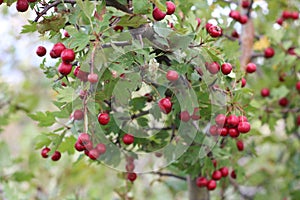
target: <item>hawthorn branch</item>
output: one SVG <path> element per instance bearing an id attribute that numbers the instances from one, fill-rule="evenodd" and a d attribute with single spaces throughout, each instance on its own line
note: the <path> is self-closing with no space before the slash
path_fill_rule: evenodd
<path id="1" fill-rule="evenodd" d="M 181 176 L 174 174 L 170 173 L 156 172 L 152 172 L 152 174 L 159 175 L 160 176 L 164 176 L 176 178 L 180 180 L 186 181 L 187 180 L 186 177 Z"/>

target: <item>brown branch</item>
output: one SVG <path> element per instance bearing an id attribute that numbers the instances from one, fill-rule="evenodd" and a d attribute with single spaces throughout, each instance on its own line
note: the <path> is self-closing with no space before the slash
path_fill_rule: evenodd
<path id="1" fill-rule="evenodd" d="M 156 172 L 151 172 L 151 174 L 153 174 L 161 176 L 166 176 L 175 178 L 185 181 L 187 180 L 186 177 L 181 176 L 174 174 L 170 173 Z"/>

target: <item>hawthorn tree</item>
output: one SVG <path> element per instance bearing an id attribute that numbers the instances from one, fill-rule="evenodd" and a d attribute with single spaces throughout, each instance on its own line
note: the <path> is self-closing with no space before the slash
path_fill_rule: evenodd
<path id="1" fill-rule="evenodd" d="M 37 1 L 18 0 L 14 5 L 14 1 L 3 1 L 8 6 L 15 5 L 20 13 L 32 9 L 37 16 L 23 26 L 22 33 L 37 32 L 53 42 L 53 48 L 47 49 L 41 45 L 35 50 L 38 57 L 50 56 L 42 60 L 40 67 L 46 77 L 52 81 L 52 88 L 57 94 L 54 104 L 58 110 L 52 111 L 29 113 L 30 117 L 47 130 L 36 137 L 35 148 L 40 150 L 43 158 L 58 161 L 67 156 L 75 156 L 78 162 L 89 162 L 108 166 L 117 170 L 132 188 L 146 174 L 163 177 L 176 178 L 186 182 L 189 200 L 226 199 L 232 198 L 232 188 L 238 199 L 285 198 L 297 199 L 300 195 L 297 189 L 299 185 L 299 127 L 300 123 L 299 106 L 299 93 L 300 89 L 298 60 L 300 53 L 298 47 L 299 14 L 297 9 L 300 5 L 300 1 L 274 1 L 270 2 L 249 0 L 200 2 L 195 0 L 177 1 L 151 0 L 126 0 L 86 1 L 75 0 Z M 130 190 L 116 190 L 121 199 L 131 199 Z M 284 132 L 283 139 L 279 138 L 276 129 Z M 256 169 L 251 165 L 258 162 L 265 162 Z M 277 163 L 285 163 L 287 169 L 281 170 L 282 165 Z M 265 160 L 269 152 L 277 151 Z M 276 149 L 276 143 L 281 144 L 280 149 Z M 56 63 L 50 65 L 49 60 Z"/>

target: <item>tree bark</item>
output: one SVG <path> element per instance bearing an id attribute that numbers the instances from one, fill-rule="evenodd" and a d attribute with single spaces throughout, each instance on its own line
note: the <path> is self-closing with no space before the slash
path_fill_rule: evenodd
<path id="1" fill-rule="evenodd" d="M 196 182 L 196 180 L 191 178 L 190 176 L 187 176 L 188 192 L 189 196 L 189 200 L 208 200 L 210 199 L 208 190 L 204 187 L 205 188 L 201 188 L 197 187 Z"/>

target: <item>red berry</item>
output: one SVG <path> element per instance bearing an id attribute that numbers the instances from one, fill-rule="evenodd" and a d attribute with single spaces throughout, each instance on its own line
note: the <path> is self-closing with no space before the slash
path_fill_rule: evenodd
<path id="1" fill-rule="evenodd" d="M 77 141 L 74 146 L 74 148 L 78 151 L 82 151 L 86 150 L 85 146 L 82 145 L 78 142 L 80 141 Z"/>
<path id="2" fill-rule="evenodd" d="M 95 148 L 93 149 L 91 149 L 88 154 L 89 158 L 93 160 L 95 160 L 99 158 L 100 154 L 100 152 Z"/>
<path id="3" fill-rule="evenodd" d="M 93 73 L 91 74 L 89 74 L 88 77 L 88 81 L 91 83 L 97 83 L 98 79 L 98 75 Z"/>
<path id="4" fill-rule="evenodd" d="M 261 89 L 261 96 L 264 97 L 268 97 L 270 94 L 270 90 L 268 88 L 265 88 Z"/>
<path id="5" fill-rule="evenodd" d="M 298 91 L 300 91 L 300 82 L 299 80 L 296 84 L 296 86 L 295 86 Z"/>
<path id="6" fill-rule="evenodd" d="M 237 148 L 239 151 L 243 151 L 244 149 L 244 144 L 241 140 L 237 140 L 236 143 Z"/>
<path id="7" fill-rule="evenodd" d="M 213 63 L 205 63 L 206 69 L 212 74 L 217 74 L 220 69 L 220 65 L 216 62 L 211 62 Z"/>
<path id="8" fill-rule="evenodd" d="M 127 163 L 125 167 L 127 172 L 134 172 L 132 171 L 136 168 L 135 167 L 134 163 Z"/>
<path id="9" fill-rule="evenodd" d="M 239 123 L 239 118 L 235 115 L 231 115 L 227 117 L 226 120 L 226 124 L 230 127 L 237 127 Z"/>
<path id="10" fill-rule="evenodd" d="M 231 73 L 232 69 L 232 65 L 229 63 L 225 63 L 221 65 L 221 70 L 224 75 L 227 75 Z"/>
<path id="11" fill-rule="evenodd" d="M 230 175 L 232 177 L 230 178 L 236 179 L 237 175 L 236 176 L 235 170 L 233 170 Z"/>
<path id="12" fill-rule="evenodd" d="M 70 36 L 68 32 L 66 31 L 64 31 L 64 37 L 69 38 Z"/>
<path id="13" fill-rule="evenodd" d="M 52 154 L 51 158 L 53 161 L 58 161 L 61 157 L 61 153 L 59 151 L 55 151 L 53 155 Z"/>
<path id="14" fill-rule="evenodd" d="M 291 13 L 291 17 L 292 19 L 297 20 L 299 17 L 299 12 L 295 11 Z"/>
<path id="15" fill-rule="evenodd" d="M 157 21 L 160 21 L 164 19 L 166 15 L 167 14 L 163 12 L 157 7 L 156 6 L 153 10 L 152 14 L 153 18 Z"/>
<path id="16" fill-rule="evenodd" d="M 184 122 L 188 122 L 190 119 L 190 113 L 189 115 L 188 111 L 184 111 L 180 113 L 179 118 L 180 120 Z"/>
<path id="17" fill-rule="evenodd" d="M 251 5 L 250 4 L 249 0 L 243 0 L 241 6 L 246 9 L 247 8 Z"/>
<path id="18" fill-rule="evenodd" d="M 215 117 L 215 121 L 218 126 L 223 127 L 225 125 L 226 121 L 226 116 L 223 114 L 219 114 Z"/>
<path id="19" fill-rule="evenodd" d="M 161 111 L 165 114 L 167 114 L 171 112 L 172 106 L 172 102 L 168 99 L 170 98 L 165 98 L 161 99 L 158 103 L 158 105 Z"/>
<path id="20" fill-rule="evenodd" d="M 215 170 L 212 175 L 212 179 L 215 180 L 220 180 L 222 178 L 222 174 L 219 170 Z"/>
<path id="21" fill-rule="evenodd" d="M 241 81 L 241 87 L 245 87 L 246 83 L 246 79 L 244 78 L 242 78 Z"/>
<path id="22" fill-rule="evenodd" d="M 71 49 L 64 49 L 61 53 L 61 58 L 63 62 L 68 63 L 73 62 L 75 59 L 75 54 L 73 50 Z"/>
<path id="23" fill-rule="evenodd" d="M 233 138 L 237 138 L 240 134 L 240 132 L 235 128 L 229 128 L 228 131 L 229 135 Z"/>
<path id="24" fill-rule="evenodd" d="M 59 66 L 58 69 L 59 73 L 65 76 L 66 76 L 71 73 L 72 69 L 72 64 L 70 64 L 62 62 Z"/>
<path id="25" fill-rule="evenodd" d="M 173 70 L 169 70 L 166 75 L 166 78 L 170 81 L 177 81 L 179 77 L 178 73 L 177 72 Z"/>
<path id="26" fill-rule="evenodd" d="M 205 27 L 207 32 L 208 32 L 210 27 L 214 25 L 210 23 L 206 23 Z"/>
<path id="27" fill-rule="evenodd" d="M 45 55 L 46 53 L 47 52 L 45 47 L 43 46 L 38 46 L 37 51 L 36 49 L 36 54 L 41 57 Z"/>
<path id="28" fill-rule="evenodd" d="M 282 17 L 283 19 L 287 19 L 291 18 L 292 14 L 290 11 L 286 11 L 286 10 L 282 12 Z"/>
<path id="29" fill-rule="evenodd" d="M 283 18 L 278 18 L 276 21 L 276 22 L 278 25 L 282 25 L 284 20 Z"/>
<path id="30" fill-rule="evenodd" d="M 246 67 L 246 71 L 249 73 L 252 73 L 256 71 L 256 65 L 253 63 L 248 63 Z"/>
<path id="31" fill-rule="evenodd" d="M 289 104 L 289 100 L 286 98 L 284 97 L 279 100 L 279 105 L 283 107 L 285 107 Z"/>
<path id="32" fill-rule="evenodd" d="M 84 148 L 89 151 L 92 149 L 93 149 L 93 145 L 92 141 L 87 141 L 87 142 L 83 144 Z"/>
<path id="33" fill-rule="evenodd" d="M 116 27 L 115 25 L 113 29 L 117 32 L 122 32 L 124 28 L 125 27 L 121 26 L 117 25 Z"/>
<path id="34" fill-rule="evenodd" d="M 134 182 L 136 180 L 137 176 L 137 174 L 133 172 L 129 172 L 128 174 L 127 172 L 127 179 L 132 182 Z"/>
<path id="35" fill-rule="evenodd" d="M 78 137 L 78 140 L 77 140 L 79 144 L 83 145 L 83 146 L 89 142 L 90 142 L 90 138 L 89 134 L 85 133 L 81 133 Z"/>
<path id="36" fill-rule="evenodd" d="M 246 116 L 239 116 L 238 119 L 239 117 L 239 122 L 247 122 L 248 120 Z"/>
<path id="37" fill-rule="evenodd" d="M 231 34 L 231 36 L 235 38 L 239 38 L 239 35 L 237 31 L 235 29 Z"/>
<path id="38" fill-rule="evenodd" d="M 240 16 L 239 22 L 242 24 L 246 24 L 248 21 L 248 16 L 247 15 L 244 15 Z"/>
<path id="39" fill-rule="evenodd" d="M 209 131 L 212 136 L 216 136 L 218 133 L 218 127 L 215 125 L 214 125 L 210 127 Z"/>
<path id="40" fill-rule="evenodd" d="M 209 180 L 207 183 L 207 189 L 210 190 L 214 190 L 215 189 L 217 185 L 216 186 L 216 181 L 214 180 Z"/>
<path id="41" fill-rule="evenodd" d="M 106 151 L 106 145 L 102 143 L 100 143 L 95 146 L 97 147 L 95 147 L 100 154 L 104 154 Z"/>
<path id="42" fill-rule="evenodd" d="M 251 126 L 249 122 L 245 121 L 243 122 L 239 122 L 239 123 L 237 128 L 240 133 L 247 133 L 251 130 Z"/>
<path id="43" fill-rule="evenodd" d="M 200 27 L 201 23 L 201 19 L 200 18 L 196 18 L 197 24 L 197 28 L 195 29 L 198 29 Z"/>
<path id="44" fill-rule="evenodd" d="M 224 136 L 224 137 L 228 135 L 228 129 L 225 127 L 221 128 L 217 128 L 219 129 L 217 130 L 219 135 Z"/>
<path id="45" fill-rule="evenodd" d="M 16 7 L 17 11 L 20 12 L 24 12 L 28 10 L 29 6 L 29 4 L 27 0 L 17 0 Z"/>
<path id="46" fill-rule="evenodd" d="M 213 25 L 209 27 L 208 32 L 210 36 L 214 38 L 222 36 L 222 30 L 219 26 L 215 26 Z"/>
<path id="47" fill-rule="evenodd" d="M 217 160 L 213 159 L 212 162 L 215 169 L 217 166 Z"/>
<path id="48" fill-rule="evenodd" d="M 44 148 L 43 148 L 41 152 L 41 156 L 44 158 L 46 158 L 50 155 L 47 154 L 50 152 L 50 148 L 46 147 Z"/>
<path id="49" fill-rule="evenodd" d="M 275 52 L 273 48 L 271 47 L 269 47 L 265 49 L 264 52 L 264 57 L 266 58 L 270 58 L 274 56 Z"/>
<path id="50" fill-rule="evenodd" d="M 82 110 L 75 110 L 73 114 L 74 121 L 75 120 L 82 120 L 84 118 L 84 114 Z"/>
<path id="51" fill-rule="evenodd" d="M 59 43 L 61 42 L 55 44 L 50 52 L 50 56 L 53 58 L 57 58 L 61 56 L 62 51 L 66 49 L 66 48 L 63 43 Z"/>
<path id="52" fill-rule="evenodd" d="M 206 187 L 208 182 L 208 180 L 204 177 L 199 177 L 196 179 L 196 183 L 198 187 Z"/>
<path id="53" fill-rule="evenodd" d="M 148 93 L 147 92 L 144 96 L 147 98 L 147 102 L 152 102 L 153 101 L 153 97 L 152 94 Z"/>
<path id="54" fill-rule="evenodd" d="M 175 12 L 176 8 L 176 7 L 174 3 L 170 1 L 167 1 L 166 3 L 167 9 L 166 15 L 167 13 L 167 15 L 171 15 Z"/>
<path id="55" fill-rule="evenodd" d="M 220 173 L 221 171 L 222 177 L 224 177 L 228 176 L 229 172 L 228 168 L 227 167 L 223 167 L 219 169 Z"/>
<path id="56" fill-rule="evenodd" d="M 233 18 L 234 20 L 239 21 L 240 17 L 240 12 L 235 10 L 231 10 L 229 14 L 229 17 Z"/>
<path id="57" fill-rule="evenodd" d="M 201 117 L 199 112 L 199 108 L 194 108 L 193 114 L 191 116 L 192 120 L 199 120 Z"/>
<path id="58" fill-rule="evenodd" d="M 134 141 L 134 136 L 130 134 L 125 134 L 122 139 L 124 143 L 124 144 L 129 145 L 133 143 Z"/>
<path id="59" fill-rule="evenodd" d="M 300 126 L 300 115 L 298 115 L 296 121 L 297 125 Z"/>
<path id="60" fill-rule="evenodd" d="M 109 123 L 110 119 L 110 117 L 108 113 L 100 113 L 98 116 L 98 121 L 101 125 L 105 125 Z"/>

